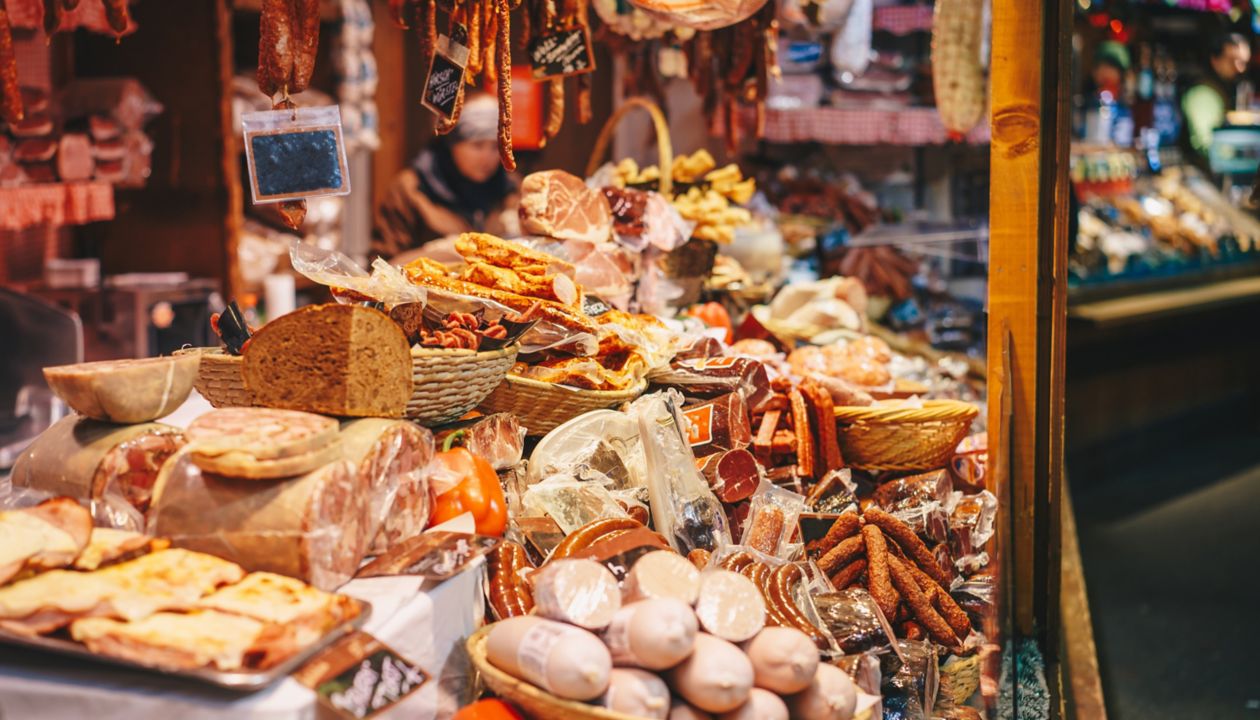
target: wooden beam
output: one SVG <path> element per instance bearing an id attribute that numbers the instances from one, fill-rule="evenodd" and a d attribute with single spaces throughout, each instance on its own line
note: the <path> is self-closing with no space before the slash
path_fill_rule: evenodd
<path id="1" fill-rule="evenodd" d="M 989 344 L 990 390 L 1003 394 L 989 405 L 990 451 L 999 483 L 1010 534 L 1010 599 L 1016 633 L 1039 638 L 1050 662 L 1057 654 L 1057 643 L 1044 640 L 1057 637 L 1058 605 L 1058 500 L 1062 474 L 1063 340 L 1066 308 L 1067 188 L 1067 144 L 1068 38 L 1071 3 L 1034 0 L 993 0 L 992 53 Z"/>

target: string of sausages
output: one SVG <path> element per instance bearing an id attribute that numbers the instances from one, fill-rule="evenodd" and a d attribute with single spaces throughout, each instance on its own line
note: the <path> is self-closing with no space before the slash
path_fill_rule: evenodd
<path id="1" fill-rule="evenodd" d="M 469 313 L 452 312 L 447 315 L 442 329 L 432 330 L 423 329 L 419 331 L 420 345 L 426 347 L 437 347 L 449 349 L 479 349 L 483 339 L 502 339 L 507 337 L 507 328 L 501 325 L 497 319 L 492 321 L 483 321 L 473 314 Z"/>
<path id="2" fill-rule="evenodd" d="M 260 91 L 273 99 L 273 109 L 294 109 L 290 96 L 307 90 L 313 74 L 318 47 L 320 18 L 318 0 L 262 0 L 260 11 L 260 33 L 258 66 L 256 78 Z M 281 217 L 287 227 L 297 230 L 303 225 L 307 211 L 306 200 L 283 200 L 278 206 Z"/>
<path id="3" fill-rule="evenodd" d="M 13 125 L 24 119 L 25 113 L 18 78 L 16 56 L 13 43 L 11 22 L 6 1 L 0 0 L 0 118 Z M 80 0 L 43 0 L 43 28 L 48 39 L 62 28 L 66 14 L 79 8 Z M 127 0 L 102 0 L 106 20 L 118 41 L 130 25 L 130 19 Z"/>
<path id="4" fill-rule="evenodd" d="M 734 154 L 739 147 L 741 127 L 739 104 L 752 104 L 755 111 L 753 134 L 758 139 L 764 136 L 767 100 L 770 80 L 779 74 L 777 52 L 778 24 L 775 16 L 777 3 L 767 3 L 755 15 L 739 23 L 709 32 L 698 32 L 685 46 L 691 80 L 697 92 L 704 98 L 703 106 L 712 128 L 724 130 L 727 152 Z M 639 78 L 635 82 L 642 83 L 644 79 Z"/>

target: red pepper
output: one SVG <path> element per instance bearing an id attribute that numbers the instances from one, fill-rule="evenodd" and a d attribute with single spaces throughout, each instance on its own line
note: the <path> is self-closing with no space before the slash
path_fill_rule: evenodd
<path id="1" fill-rule="evenodd" d="M 430 525 L 440 524 L 468 512 L 474 516 L 477 534 L 501 537 L 507 526 L 507 503 L 497 474 L 489 463 L 463 447 L 452 447 L 453 443 L 462 436 L 462 432 L 456 432 L 447 438 L 443 450 L 434 456 L 437 472 L 458 478 L 457 485 L 436 498 L 430 520 Z"/>
<path id="2" fill-rule="evenodd" d="M 471 704 L 461 709 L 453 716 L 452 720 L 522 720 L 523 716 L 514 707 L 499 699 L 486 699 Z"/>
<path id="3" fill-rule="evenodd" d="M 700 320 L 710 327 L 725 329 L 725 342 L 729 344 L 733 342 L 733 328 L 731 319 L 725 307 L 717 302 L 709 302 L 703 304 L 695 305 L 690 308 L 687 314 Z"/>

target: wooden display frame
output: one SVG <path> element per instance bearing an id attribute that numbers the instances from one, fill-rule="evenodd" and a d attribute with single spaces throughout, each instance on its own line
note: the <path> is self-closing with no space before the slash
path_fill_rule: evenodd
<path id="1" fill-rule="evenodd" d="M 1011 619 L 1010 638 L 1035 638 L 1044 653 L 1054 715 L 1069 716 L 1060 650 L 1060 557 L 1064 430 L 1064 354 L 1066 327 L 1068 223 L 1069 75 L 1071 2 L 1042 3 L 1037 0 L 993 0 L 991 87 L 990 235 L 988 367 L 990 460 L 1005 533 L 998 534 L 1008 579 L 1003 618 Z"/>

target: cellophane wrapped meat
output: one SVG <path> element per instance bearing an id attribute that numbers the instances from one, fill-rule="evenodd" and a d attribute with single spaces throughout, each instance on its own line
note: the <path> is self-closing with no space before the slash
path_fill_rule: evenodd
<path id="1" fill-rule="evenodd" d="M 497 413 L 445 426 L 437 433 L 436 441 L 440 446 L 451 433 L 463 432 L 462 445 L 473 454 L 485 460 L 498 472 L 514 467 L 520 463 L 524 455 L 524 444 L 525 432 L 516 416 L 510 413 Z"/>
<path id="2" fill-rule="evenodd" d="M 814 594 L 813 601 L 825 628 L 835 639 L 846 654 L 885 650 L 890 647 L 893 637 L 891 629 L 880 614 L 878 606 L 868 591 L 861 587 L 853 587 L 835 592 Z"/>
<path id="3" fill-rule="evenodd" d="M 665 537 L 676 550 L 684 555 L 698 548 L 713 551 L 732 540 L 723 507 L 695 466 L 695 460 L 682 429 L 682 420 L 677 408 L 680 398 L 676 393 L 655 393 L 638 399 L 627 412 L 638 420 L 647 466 L 648 489 L 654 529 Z"/>
<path id="4" fill-rule="evenodd" d="M 351 579 L 359 567 L 375 531 L 371 521 L 372 494 L 352 462 L 342 459 L 302 476 L 277 480 L 239 480 L 202 472 L 187 453 L 180 453 L 166 464 L 159 476 L 148 521 L 151 534 L 168 537 L 174 546 L 203 552 L 235 562 L 248 570 L 274 572 L 299 579 L 323 590 L 332 590 Z"/>
<path id="5" fill-rule="evenodd" d="M 377 528 L 368 551 L 373 556 L 424 531 L 430 515 L 431 501 L 428 467 L 434 455 L 433 435 L 426 429 L 405 421 L 369 418 L 343 422 L 340 436 L 345 455 L 355 466 L 360 487 L 368 488 L 371 494 L 369 525 Z"/>
<path id="6" fill-rule="evenodd" d="M 37 438 L 18 458 L 11 474 L 12 488 L 42 491 L 53 496 L 71 497 L 89 506 L 98 525 L 137 531 L 143 530 L 155 483 L 163 466 L 186 442 L 183 432 L 177 428 L 157 423 L 130 425 L 115 425 L 72 415 L 60 420 Z"/>

